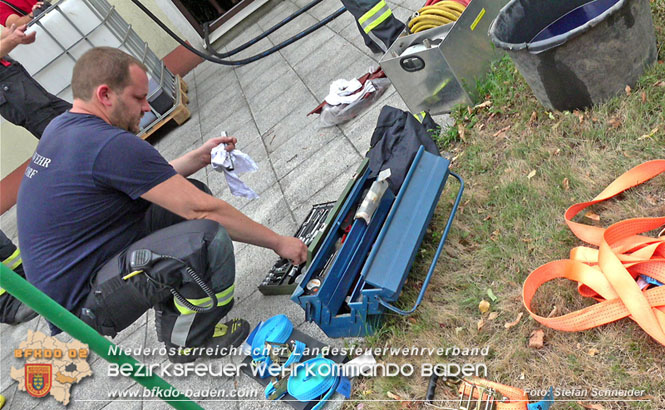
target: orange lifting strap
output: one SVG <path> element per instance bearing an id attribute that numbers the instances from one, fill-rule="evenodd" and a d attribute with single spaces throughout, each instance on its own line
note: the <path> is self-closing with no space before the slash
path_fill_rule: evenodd
<path id="1" fill-rule="evenodd" d="M 480 378 L 471 378 L 467 381 L 471 384 L 461 383 L 457 392 L 461 395 L 467 397 L 471 395 L 473 399 L 477 400 L 480 396 L 480 391 L 476 389 L 471 389 L 470 385 L 480 386 L 486 388 L 491 389 L 499 393 L 506 398 L 503 401 L 500 395 L 495 402 L 493 401 L 497 410 L 526 410 L 528 405 L 528 396 L 522 389 L 497 383 Z"/>
<path id="2" fill-rule="evenodd" d="M 641 273 L 665 284 L 665 237 L 655 238 L 639 235 L 665 225 L 665 217 L 627 219 L 614 224 L 607 228 L 595 227 L 571 221 L 573 217 L 589 206 L 607 200 L 664 172 L 665 160 L 653 160 L 637 166 L 623 174 L 591 201 L 573 205 L 565 212 L 565 220 L 572 232 L 581 240 L 599 248 L 577 247 L 571 250 L 570 259 L 553 261 L 538 268 L 527 277 L 523 287 L 523 302 L 532 317 L 543 325 L 562 331 L 581 331 L 629 317 L 633 320 L 658 342 L 665 345 L 665 286 L 647 287 L 642 291 L 635 280 Z M 595 298 L 599 303 L 562 316 L 549 318 L 539 316 L 531 311 L 531 302 L 537 290 L 542 284 L 557 278 L 564 278 L 578 282 L 578 291 L 582 296 Z"/>

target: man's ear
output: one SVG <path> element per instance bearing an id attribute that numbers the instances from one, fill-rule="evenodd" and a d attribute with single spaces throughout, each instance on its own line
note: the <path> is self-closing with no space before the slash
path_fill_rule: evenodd
<path id="1" fill-rule="evenodd" d="M 109 108 L 112 104 L 112 100 L 113 90 L 107 85 L 103 84 L 98 86 L 95 90 L 95 98 L 104 106 Z"/>

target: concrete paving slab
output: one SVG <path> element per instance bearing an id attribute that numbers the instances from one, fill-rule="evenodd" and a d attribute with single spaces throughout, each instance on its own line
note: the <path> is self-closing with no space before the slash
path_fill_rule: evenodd
<path id="1" fill-rule="evenodd" d="M 326 185 L 320 190 L 311 196 L 307 201 L 293 211 L 295 219 L 299 221 L 304 220 L 311 209 L 312 206 L 316 204 L 337 201 L 337 200 L 346 186 L 349 180 L 351 180 L 362 160 L 360 157 L 357 162 L 350 165 L 334 178 L 332 182 Z"/>
<path id="2" fill-rule="evenodd" d="M 328 26 L 324 26 L 305 37 L 300 39 L 292 45 L 279 51 L 288 63 L 293 66 L 307 58 L 312 51 L 326 42 L 336 34 Z M 319 21 L 306 14 L 298 18 L 310 18 L 313 24 Z"/>
<path id="3" fill-rule="evenodd" d="M 344 138 L 342 132 L 336 127 L 328 127 L 326 128 L 307 128 L 298 133 L 276 149 L 270 156 L 278 179 L 280 179 L 298 167 L 303 162 L 310 157 L 317 154 L 320 149 L 327 145 L 335 139 Z"/>
<path id="4" fill-rule="evenodd" d="M 337 176 L 349 166 L 358 162 L 361 157 L 358 153 L 352 146 L 347 139 L 339 139 L 330 144 L 320 151 L 320 154 L 309 158 L 301 164 L 297 170 L 290 173 L 280 180 L 281 185 L 287 202 L 295 208 L 307 202 L 310 197 L 327 185 L 334 181 Z"/>
<path id="5" fill-rule="evenodd" d="M 260 112 L 269 106 L 279 104 L 276 102 L 281 100 L 284 93 L 291 90 L 294 85 L 301 83 L 296 73 L 285 62 L 276 66 L 276 71 L 280 73 L 279 78 L 273 78 L 272 69 L 261 76 L 267 76 L 272 81 L 261 81 L 264 85 L 263 89 L 259 90 L 252 96 L 247 98 L 250 105 L 254 113 Z"/>
<path id="6" fill-rule="evenodd" d="M 250 278 L 236 281 L 236 296 L 243 298 L 251 294 L 266 276 L 271 266 L 280 258 L 277 254 L 271 250 L 247 244 L 234 242 L 234 246 L 236 257 L 236 279 L 240 276 Z M 270 226 L 273 231 L 282 235 L 292 235 L 296 230 L 298 226 L 290 213 L 277 222 Z"/>
<path id="7" fill-rule="evenodd" d="M 290 81 L 283 81 L 285 75 L 291 75 L 292 69 L 286 61 L 279 61 L 273 68 L 262 73 L 253 79 L 247 78 L 242 84 L 242 90 L 247 99 L 251 102 L 259 101 L 254 98 L 270 89 L 277 87 L 283 87 L 283 84 L 290 85 Z M 282 90 L 272 96 L 281 94 L 284 91 Z M 272 103 L 272 98 L 267 101 Z M 295 80 L 295 78 L 289 78 L 289 80 Z"/>
<path id="8" fill-rule="evenodd" d="M 309 110 L 308 107 L 314 107 L 319 104 L 307 88 L 301 83 L 295 83 L 291 88 L 275 99 L 279 103 L 274 103 L 261 110 L 252 112 L 258 128 L 262 134 L 279 122 L 291 112 L 301 112 L 304 117 Z"/>
<path id="9" fill-rule="evenodd" d="M 261 134 L 264 143 L 269 154 L 275 151 L 279 146 L 304 129 L 313 129 L 319 126 L 316 115 L 308 116 L 306 115 L 319 104 L 317 102 L 316 105 L 308 106 L 304 106 L 302 111 L 291 112 L 280 121 L 268 130 Z"/>

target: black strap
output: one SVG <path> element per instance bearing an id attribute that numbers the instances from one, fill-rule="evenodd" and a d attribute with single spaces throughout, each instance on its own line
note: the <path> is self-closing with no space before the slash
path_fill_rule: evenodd
<path id="1" fill-rule="evenodd" d="M 25 11 L 21 9 L 17 6 L 13 4 L 8 1 L 4 0 L 0 0 L 0 2 L 5 4 L 11 8 L 16 12 L 20 14 L 21 16 L 25 16 L 29 14 L 29 12 L 25 12 Z"/>

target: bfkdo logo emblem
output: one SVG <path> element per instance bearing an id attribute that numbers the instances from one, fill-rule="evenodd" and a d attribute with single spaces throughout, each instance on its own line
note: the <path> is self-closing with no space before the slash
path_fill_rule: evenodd
<path id="1" fill-rule="evenodd" d="M 25 364 L 25 386 L 28 393 L 33 396 L 38 398 L 46 396 L 52 388 L 52 364 Z"/>

